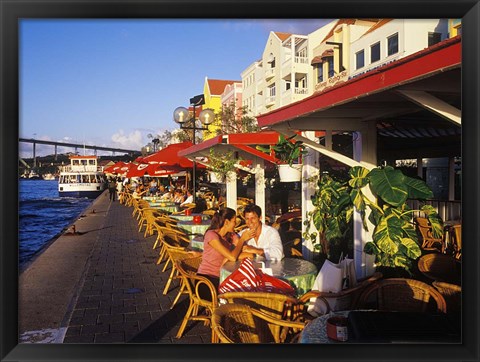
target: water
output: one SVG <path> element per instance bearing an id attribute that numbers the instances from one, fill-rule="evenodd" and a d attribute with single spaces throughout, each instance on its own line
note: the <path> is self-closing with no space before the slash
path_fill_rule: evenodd
<path id="1" fill-rule="evenodd" d="M 19 262 L 20 268 L 30 261 L 35 254 L 42 250 L 49 242 L 63 231 L 92 203 L 93 199 L 81 198 L 67 198 L 58 196 L 58 181 L 54 180 L 19 180 Z"/>

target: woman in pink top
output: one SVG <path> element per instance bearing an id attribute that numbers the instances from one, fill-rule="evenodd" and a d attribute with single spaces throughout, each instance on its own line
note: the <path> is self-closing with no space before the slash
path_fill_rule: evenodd
<path id="1" fill-rule="evenodd" d="M 220 269 L 225 261 L 235 261 L 240 257 L 244 243 L 252 237 L 251 232 L 245 232 L 240 239 L 234 231 L 236 223 L 236 212 L 230 208 L 224 208 L 214 214 L 211 225 L 204 235 L 204 249 L 202 255 L 202 260 L 197 273 L 208 278 L 214 285 L 217 289 L 219 284 Z M 206 292 L 201 294 L 206 296 Z"/>

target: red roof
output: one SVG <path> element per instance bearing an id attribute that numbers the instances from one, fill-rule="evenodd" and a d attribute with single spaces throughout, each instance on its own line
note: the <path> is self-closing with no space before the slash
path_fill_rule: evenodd
<path id="1" fill-rule="evenodd" d="M 223 80 L 211 79 L 207 79 L 208 85 L 210 92 L 211 95 L 219 95 L 223 94 L 226 85 L 236 83 L 241 83 L 241 81 L 235 80 Z"/>
<path id="2" fill-rule="evenodd" d="M 292 34 L 290 33 L 278 32 L 274 32 L 277 36 L 278 37 L 279 37 L 282 42 L 289 38 Z"/>

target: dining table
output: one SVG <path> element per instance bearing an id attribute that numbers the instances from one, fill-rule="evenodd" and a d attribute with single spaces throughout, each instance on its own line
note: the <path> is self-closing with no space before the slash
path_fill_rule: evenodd
<path id="1" fill-rule="evenodd" d="M 148 203 L 151 208 L 157 209 L 169 214 L 172 213 L 180 211 L 180 207 L 177 203 L 170 201 L 163 201 L 156 199 L 158 200 L 150 200 L 152 201 L 147 200 Z"/>
<path id="2" fill-rule="evenodd" d="M 316 318 L 309 322 L 301 332 L 298 343 L 309 344 L 359 343 L 460 343 L 460 331 L 447 315 L 440 313 L 401 312 L 393 311 L 367 310 L 345 310 L 332 312 Z M 331 339 L 327 334 L 327 321 L 333 317 L 343 317 L 347 319 L 348 336 L 347 341 L 343 342 Z"/>
<path id="3" fill-rule="evenodd" d="M 178 214 L 170 215 L 170 217 L 179 221 L 193 221 L 195 216 L 199 217 L 204 221 L 211 220 L 211 219 L 210 215 L 199 213 L 191 213 L 190 215 L 182 214 Z"/>
<path id="4" fill-rule="evenodd" d="M 189 236 L 190 240 L 191 240 L 196 236 L 201 235 L 199 236 L 203 236 L 211 224 L 211 220 L 207 219 L 209 220 L 202 220 L 201 223 L 196 223 L 193 221 L 178 221 L 177 223 L 177 227 L 183 229 Z"/>
<path id="5" fill-rule="evenodd" d="M 194 235 L 190 240 L 189 248 L 194 251 L 198 251 L 203 252 L 204 248 L 204 239 L 203 235 Z"/>
<path id="6" fill-rule="evenodd" d="M 262 257 L 258 257 L 253 260 L 254 268 L 259 269 L 263 267 L 271 269 L 272 276 L 273 276 L 286 281 L 295 288 L 296 295 L 300 296 L 311 290 L 317 276 L 318 270 L 316 265 L 306 260 L 298 258 L 284 258 L 280 260 L 266 260 Z M 225 279 L 241 265 L 241 260 L 235 261 L 228 261 L 221 267 L 220 274 L 220 284 Z"/>

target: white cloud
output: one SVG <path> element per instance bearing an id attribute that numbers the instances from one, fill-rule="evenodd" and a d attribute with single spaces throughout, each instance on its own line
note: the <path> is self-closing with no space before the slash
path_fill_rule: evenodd
<path id="1" fill-rule="evenodd" d="M 116 133 L 112 135 L 111 139 L 113 143 L 112 147 L 124 148 L 127 149 L 140 150 L 145 144 L 142 134 L 140 130 L 135 130 L 127 135 L 122 129 Z"/>

